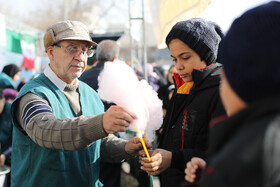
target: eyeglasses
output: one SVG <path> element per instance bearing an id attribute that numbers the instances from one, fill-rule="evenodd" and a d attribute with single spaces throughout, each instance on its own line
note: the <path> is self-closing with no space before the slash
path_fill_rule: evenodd
<path id="1" fill-rule="evenodd" d="M 71 55 L 76 56 L 81 55 L 79 54 L 83 53 L 83 55 L 87 55 L 88 57 L 92 57 L 94 55 L 94 51 L 93 49 L 89 49 L 86 47 L 81 50 L 78 49 L 78 47 L 73 47 L 68 49 L 61 46 L 57 44 L 52 45 L 59 48 L 60 48 L 67 52 Z"/>

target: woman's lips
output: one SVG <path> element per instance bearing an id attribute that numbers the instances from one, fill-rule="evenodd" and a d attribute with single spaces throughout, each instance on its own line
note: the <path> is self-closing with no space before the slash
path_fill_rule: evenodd
<path id="1" fill-rule="evenodd" d="M 189 76 L 189 74 L 179 74 L 181 78 L 185 78 Z"/>

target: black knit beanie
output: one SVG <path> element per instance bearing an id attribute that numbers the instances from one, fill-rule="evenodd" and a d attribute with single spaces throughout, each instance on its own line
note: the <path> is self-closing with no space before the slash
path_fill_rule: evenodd
<path id="1" fill-rule="evenodd" d="M 280 50 L 280 2 L 273 2 L 267 3 L 247 11 L 233 22 L 226 36 L 222 41 L 220 46 L 219 57 L 220 61 L 223 65 L 226 77 L 234 91 L 246 102 L 249 103 L 263 98 L 268 96 L 280 94 L 280 56 L 279 58 Z"/>
<path id="2" fill-rule="evenodd" d="M 16 75 L 14 74 L 17 74 L 20 70 L 20 69 L 17 65 L 13 64 L 11 64 L 4 66 L 4 67 L 2 71 L 3 72 L 5 73 L 12 78 Z"/>
<path id="3" fill-rule="evenodd" d="M 172 39 L 179 39 L 189 46 L 192 49 L 201 57 L 201 60 L 205 60 L 208 66 L 213 63 L 216 62 L 219 44 L 223 35 L 223 33 L 221 29 L 216 23 L 196 18 L 197 19 L 192 19 L 184 21 L 179 22 L 174 25 L 169 33 L 166 38 L 166 45 L 168 46 Z"/>

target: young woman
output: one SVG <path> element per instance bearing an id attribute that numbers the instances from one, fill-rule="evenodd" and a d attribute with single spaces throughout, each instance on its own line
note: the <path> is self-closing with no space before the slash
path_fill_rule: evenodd
<path id="1" fill-rule="evenodd" d="M 162 127 L 163 129 L 162 136 L 159 143 L 159 149 L 150 152 L 152 161 L 150 163 L 146 157 L 141 158 L 142 169 L 153 175 L 161 174 L 160 177 L 161 187 L 170 186 L 179 186 L 184 180 L 184 168 L 186 163 L 193 157 L 198 155 L 204 159 L 207 147 L 208 131 L 208 126 L 213 119 L 217 117 L 225 114 L 219 95 L 220 70 L 221 66 L 219 63 L 216 63 L 219 43 L 223 35 L 221 29 L 215 23 L 199 19 L 193 19 L 185 21 L 179 22 L 173 26 L 166 39 L 166 43 L 170 51 L 176 70 L 174 74 L 175 86 L 176 88 L 173 95 Z"/>

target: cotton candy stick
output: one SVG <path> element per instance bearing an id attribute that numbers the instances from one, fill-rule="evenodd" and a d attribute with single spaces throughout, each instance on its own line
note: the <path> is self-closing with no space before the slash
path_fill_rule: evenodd
<path id="1" fill-rule="evenodd" d="M 138 128 L 136 129 L 138 134 L 143 147 L 147 157 L 150 162 L 151 160 L 151 159 L 146 147 L 145 142 L 144 142 L 141 134 Z"/>

